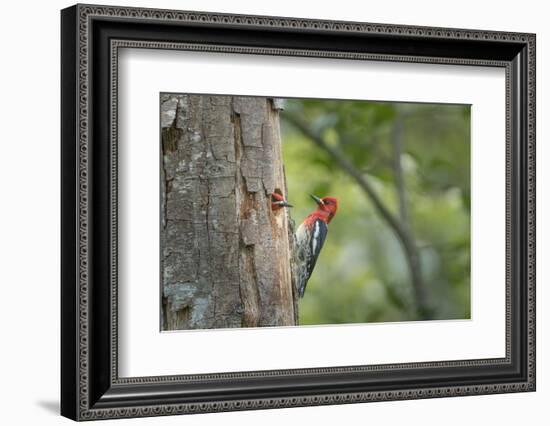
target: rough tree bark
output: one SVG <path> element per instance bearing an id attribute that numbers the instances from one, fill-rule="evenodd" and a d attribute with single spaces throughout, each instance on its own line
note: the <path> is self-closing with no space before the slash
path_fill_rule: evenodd
<path id="1" fill-rule="evenodd" d="M 271 193 L 278 192 L 287 196 L 281 152 L 279 114 L 271 99 L 246 97 L 163 94 L 161 99 L 162 156 L 161 160 L 161 250 L 162 326 L 166 330 L 295 325 L 296 318 L 290 266 L 289 218 L 286 209 L 271 211 Z"/>

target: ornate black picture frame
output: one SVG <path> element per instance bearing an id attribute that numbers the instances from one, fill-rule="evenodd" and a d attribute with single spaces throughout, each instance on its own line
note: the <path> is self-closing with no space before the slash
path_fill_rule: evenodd
<path id="1" fill-rule="evenodd" d="M 535 391 L 535 35 L 517 33 L 314 20 L 85 5 L 77 5 L 61 11 L 62 43 L 62 147 L 62 264 L 61 303 L 62 337 L 61 414 L 75 420 L 85 420 L 377 401 L 528 391 Z M 117 113 L 117 52 L 120 47 L 171 49 L 364 60 L 488 66 L 506 69 L 506 206 L 506 356 L 502 358 L 421 363 L 372 365 L 176 376 L 119 378 L 117 362 Z"/>

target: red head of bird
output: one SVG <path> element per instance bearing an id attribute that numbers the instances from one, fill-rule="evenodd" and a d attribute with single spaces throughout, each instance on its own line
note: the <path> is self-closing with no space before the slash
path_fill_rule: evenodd
<path id="1" fill-rule="evenodd" d="M 312 214 L 323 220 L 328 224 L 336 214 L 338 207 L 338 202 L 337 198 L 328 196 L 326 197 L 320 198 L 314 195 L 309 195 L 314 199 L 317 204 L 317 210 Z"/>
<path id="2" fill-rule="evenodd" d="M 271 197 L 271 205 L 272 211 L 276 212 L 277 211 L 284 207 L 294 207 L 286 201 L 282 195 L 274 192 Z"/>

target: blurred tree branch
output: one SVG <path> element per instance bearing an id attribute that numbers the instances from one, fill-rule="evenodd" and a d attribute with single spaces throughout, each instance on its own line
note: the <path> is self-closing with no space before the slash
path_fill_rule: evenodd
<path id="1" fill-rule="evenodd" d="M 395 185 L 398 201 L 401 223 L 409 240 L 413 242 L 410 250 L 406 251 L 406 257 L 416 298 L 417 305 L 420 310 L 421 316 L 432 316 L 425 309 L 429 309 L 427 299 L 426 288 L 423 277 L 420 259 L 420 254 L 412 228 L 410 220 L 406 187 L 403 173 L 402 164 L 403 129 L 405 116 L 403 112 L 397 105 L 395 120 L 391 136 L 391 140 L 393 151 L 393 157 L 392 166 L 395 179 Z"/>
<path id="2" fill-rule="evenodd" d="M 428 303 L 425 286 L 419 268 L 419 251 L 408 226 L 404 226 L 387 207 L 377 193 L 366 175 L 356 168 L 350 160 L 337 148 L 327 143 L 323 136 L 310 127 L 307 123 L 295 115 L 282 112 L 281 117 L 293 126 L 325 152 L 336 162 L 343 171 L 353 178 L 371 201 L 375 208 L 382 218 L 394 232 L 403 249 L 411 277 L 417 314 L 421 319 L 428 319 L 432 318 L 433 314 L 432 310 Z"/>

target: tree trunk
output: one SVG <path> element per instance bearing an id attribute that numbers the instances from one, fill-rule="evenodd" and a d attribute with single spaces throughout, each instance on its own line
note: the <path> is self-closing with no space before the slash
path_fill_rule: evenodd
<path id="1" fill-rule="evenodd" d="M 271 211 L 271 195 L 274 191 L 287 196 L 281 150 L 279 115 L 270 99 L 247 97 L 163 94 L 161 98 L 162 155 L 161 162 L 161 249 L 162 329 L 167 330 L 296 325 L 295 307 L 291 280 L 289 227 L 287 210 Z"/>

